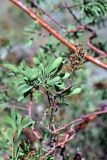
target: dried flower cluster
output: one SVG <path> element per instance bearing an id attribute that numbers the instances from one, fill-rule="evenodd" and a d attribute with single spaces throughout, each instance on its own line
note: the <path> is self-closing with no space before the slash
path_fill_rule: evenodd
<path id="1" fill-rule="evenodd" d="M 72 54 L 70 55 L 69 60 L 69 64 L 67 64 L 63 67 L 65 71 L 69 72 L 73 72 L 82 67 L 80 66 L 83 66 L 84 54 L 84 49 L 83 44 L 79 44 L 77 45 L 76 46 L 76 51 Z"/>
<path id="2" fill-rule="evenodd" d="M 70 56 L 69 58 L 71 70 L 74 71 L 81 67 L 83 64 L 84 52 L 84 48 L 82 44 L 79 44 L 75 47 L 77 48 L 75 52 L 71 55 Z"/>

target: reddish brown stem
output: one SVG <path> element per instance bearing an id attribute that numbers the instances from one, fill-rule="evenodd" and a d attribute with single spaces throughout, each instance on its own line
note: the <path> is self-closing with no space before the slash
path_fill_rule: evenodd
<path id="1" fill-rule="evenodd" d="M 95 31 L 89 27 L 87 26 L 85 26 L 84 29 L 92 33 L 92 35 L 90 36 L 88 41 L 87 42 L 88 46 L 96 52 L 97 52 L 102 56 L 106 56 L 107 54 L 107 53 L 106 53 L 103 51 L 99 49 L 92 44 L 92 39 L 95 38 L 97 37 L 95 36 L 97 36 Z"/>
<path id="2" fill-rule="evenodd" d="M 107 109 L 105 110 L 101 110 L 94 112 L 90 114 L 88 114 L 79 118 L 76 119 L 68 123 L 62 127 L 57 129 L 51 133 L 55 135 L 57 134 L 61 131 L 64 130 L 69 127 L 76 123 L 83 121 L 85 121 L 83 120 L 89 117 L 93 118 L 91 117 L 93 116 L 97 116 L 102 114 L 107 113 Z"/>
<path id="3" fill-rule="evenodd" d="M 33 104 L 31 100 L 30 101 L 28 107 L 28 113 L 31 120 L 32 118 L 32 112 Z"/>
<path id="4" fill-rule="evenodd" d="M 37 20 L 39 24 L 49 32 L 55 37 L 59 40 L 67 47 L 71 50 L 76 51 L 76 49 L 75 45 L 74 45 L 70 43 L 62 36 L 48 24 L 47 23 L 47 22 L 42 19 L 37 14 L 33 13 L 33 12 L 32 10 L 28 8 L 19 1 L 17 0 L 10 0 L 10 1 L 20 8 L 25 12 L 31 17 L 33 18 L 31 19 Z M 89 55 L 87 54 L 85 54 L 85 56 L 86 60 L 90 61 L 99 66 L 105 69 L 107 69 L 107 64 L 104 63 L 98 60 L 97 60 Z"/>
<path id="5" fill-rule="evenodd" d="M 53 154 L 56 149 L 56 148 L 60 147 L 64 147 L 67 143 L 74 139 L 76 134 L 75 133 L 80 130 L 84 128 L 84 126 L 85 128 L 87 124 L 95 120 L 97 116 L 97 115 L 101 115 L 102 114 L 107 113 L 107 108 L 106 110 L 98 111 L 91 114 L 89 114 L 85 116 L 82 117 L 83 122 L 82 122 L 76 126 L 72 129 L 71 129 L 66 133 L 65 133 L 64 137 L 67 137 L 63 140 L 65 141 L 60 142 L 52 149 L 43 156 L 40 160 L 45 160 L 45 158 L 49 156 L 51 154 Z M 76 119 L 78 120 L 82 119 L 80 118 Z M 74 124 L 73 122 L 72 124 Z"/>
<path id="6" fill-rule="evenodd" d="M 92 58 L 94 57 L 87 55 L 89 54 L 85 54 L 84 56 L 86 60 L 87 60 L 99 66 L 100 67 L 101 67 L 107 70 L 107 64 L 104 63 L 95 58 Z"/>
<path id="7" fill-rule="evenodd" d="M 41 16 L 40 18 L 37 14 L 33 13 L 33 11 L 32 10 L 28 8 L 19 1 L 15 0 L 9 0 L 12 2 L 20 8 L 25 12 L 31 17 L 35 20 L 37 20 L 40 25 L 53 35 L 64 44 L 69 48 L 75 51 L 76 51 L 76 48 L 73 44 L 69 43 L 68 42 L 65 38 L 64 38 L 56 31 L 48 24 L 47 25 L 47 21 L 46 23 L 42 18 L 41 20 Z"/>
<path id="8" fill-rule="evenodd" d="M 85 25 L 81 26 L 80 26 L 76 29 L 68 31 L 68 33 L 74 33 L 79 31 L 82 30 L 91 32 L 92 34 L 87 41 L 88 46 L 96 52 L 100 54 L 101 56 L 105 56 L 106 58 L 107 54 L 107 53 L 99 49 L 92 44 L 92 39 L 95 38 L 96 38 L 96 32 L 92 29 L 86 25 L 84 26 Z"/>
<path id="9" fill-rule="evenodd" d="M 40 11 L 42 11 L 42 13 L 46 15 L 51 21 L 58 25 L 58 27 L 59 27 L 63 29 L 67 30 L 67 28 L 57 20 L 51 16 L 51 14 L 46 11 L 45 10 L 40 8 Z"/>

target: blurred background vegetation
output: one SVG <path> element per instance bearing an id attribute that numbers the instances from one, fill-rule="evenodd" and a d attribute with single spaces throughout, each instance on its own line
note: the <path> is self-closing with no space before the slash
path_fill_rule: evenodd
<path id="1" fill-rule="evenodd" d="M 29 59 L 34 56 L 38 55 L 40 46 L 45 47 L 46 44 L 50 44 L 53 48 L 57 47 L 57 41 L 51 36 L 35 22 L 22 11 L 7 0 L 0 0 L 0 64 L 11 63 L 17 65 L 25 59 L 29 64 Z M 89 62 L 85 62 L 82 69 L 77 70 L 73 80 L 74 82 L 82 87 L 82 91 L 80 94 L 73 96 L 68 99 L 66 107 L 61 109 L 60 115 L 57 119 L 58 123 L 62 120 L 62 124 L 69 122 L 70 119 L 73 119 L 85 114 L 86 113 L 90 113 L 102 107 L 103 108 L 107 107 L 107 71 Z M 100 117 L 94 122 L 89 125 L 82 131 L 78 134 L 76 138 L 71 145 L 73 154 L 78 149 L 83 152 L 84 157 L 88 160 L 107 160 L 107 122 L 106 115 Z M 5 126 L 5 118 L 10 112 L 10 108 L 17 108 L 23 115 L 27 114 L 27 100 L 21 102 L 17 102 L 17 98 L 20 94 L 13 84 L 12 79 L 8 77 L 8 71 L 7 71 L 0 67 L 0 129 Z M 38 2 L 39 6 L 45 10 L 51 13 L 52 17 L 65 26 L 70 29 L 75 28 L 78 26 L 73 16 L 68 10 L 64 8 L 66 1 L 69 5 L 73 5 L 83 3 L 78 0 L 71 1 L 59 0 L 47 0 L 44 3 L 42 0 Z M 107 52 L 107 17 L 102 15 L 102 17 L 98 16 L 98 21 L 94 15 L 89 16 L 87 15 L 83 15 L 87 17 L 85 20 L 83 16 L 82 24 L 92 23 L 91 27 L 96 30 L 98 37 L 92 42 L 96 45 L 106 52 Z M 77 35 L 70 35 L 70 37 L 65 33 L 64 29 L 59 26 L 52 21 L 41 13 L 39 13 L 42 17 L 58 31 L 69 39 L 73 43 L 82 43 L 88 53 L 96 57 L 96 53 L 87 46 L 87 39 L 91 34 L 87 32 L 81 32 Z M 49 48 L 48 52 L 50 52 L 56 57 L 61 54 L 66 57 L 70 54 L 68 50 L 61 43 L 57 52 Z M 41 111 L 46 102 L 35 102 L 36 109 L 34 109 L 34 117 L 37 117 Z M 80 15 L 82 18 L 84 11 L 80 12 L 81 8 L 73 8 L 74 13 L 79 19 Z M 2 160 L 4 153 L 3 151 L 0 151 L 0 160 Z M 34 32 L 29 31 L 36 25 Z M 30 3 L 23 1 L 28 6 L 30 6 Z M 103 61 L 107 61 L 106 57 Z M 93 3 L 91 0 L 89 2 Z M 35 10 L 39 12 L 41 11 Z"/>

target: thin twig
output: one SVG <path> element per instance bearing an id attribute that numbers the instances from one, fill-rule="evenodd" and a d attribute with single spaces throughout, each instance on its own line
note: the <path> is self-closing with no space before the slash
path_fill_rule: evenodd
<path id="1" fill-rule="evenodd" d="M 102 56 L 107 56 L 107 53 L 99 49 L 92 44 L 92 39 L 96 38 L 97 36 L 96 32 L 87 25 L 83 25 L 79 26 L 77 29 L 71 30 L 69 30 L 68 33 L 74 33 L 79 31 L 82 30 L 91 32 L 92 34 L 87 41 L 88 46 L 96 52 L 100 54 Z"/>
<path id="2" fill-rule="evenodd" d="M 57 134 L 63 130 L 64 130 L 69 127 L 75 124 L 76 123 L 84 121 L 84 118 L 87 118 L 93 116 L 97 116 L 102 114 L 107 113 L 107 109 L 103 110 L 101 110 L 94 112 L 90 114 L 85 115 L 72 121 L 61 127 L 52 132 L 52 134 L 56 135 Z"/>
<path id="3" fill-rule="evenodd" d="M 95 120 L 97 116 L 102 114 L 107 113 L 107 108 L 106 110 L 100 111 L 95 112 L 91 114 L 87 114 L 87 115 L 82 117 L 83 121 L 84 122 L 82 122 L 76 126 L 72 128 L 66 133 L 65 132 L 65 136 L 63 137 L 65 137 L 64 141 L 60 142 L 52 149 L 43 156 L 40 160 L 45 160 L 45 158 L 49 156 L 51 154 L 53 154 L 56 149 L 56 148 L 61 147 L 62 148 L 69 142 L 75 138 L 76 132 L 83 128 L 89 123 Z"/>
<path id="4" fill-rule="evenodd" d="M 44 8 L 39 8 L 37 4 L 32 1 L 33 5 L 37 10 L 37 7 L 39 11 L 40 9 L 40 13 L 41 11 L 43 15 L 44 14 L 52 21 L 58 25 L 58 27 L 62 28 L 66 30 L 67 30 L 67 28 L 57 20 L 56 19 L 52 17 L 50 13 L 47 13 L 49 12 L 43 9 Z"/>
<path id="5" fill-rule="evenodd" d="M 67 2 L 65 2 L 65 5 L 66 7 L 73 17 L 78 24 L 81 24 L 81 22 L 73 12 L 71 8 L 69 6 Z"/>

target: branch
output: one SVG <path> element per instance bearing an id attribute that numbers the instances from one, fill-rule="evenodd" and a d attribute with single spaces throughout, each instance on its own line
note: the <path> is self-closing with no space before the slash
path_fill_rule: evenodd
<path id="1" fill-rule="evenodd" d="M 20 8 L 25 12 L 31 17 L 33 18 L 31 19 L 37 20 L 39 24 L 49 32 L 60 41 L 67 47 L 71 50 L 76 51 L 76 49 L 75 45 L 70 43 L 62 36 L 48 24 L 47 23 L 46 21 L 45 21 L 40 17 L 36 14 L 35 13 L 34 14 L 32 10 L 28 8 L 19 1 L 17 0 L 10 0 L 10 1 Z M 87 54 L 85 54 L 85 59 L 92 62 L 93 63 L 107 70 L 107 64 L 106 64 L 102 62 L 97 59 L 94 58 Z"/>
<path id="2" fill-rule="evenodd" d="M 38 10 L 42 12 L 42 14 L 44 14 L 53 22 L 58 25 L 58 27 L 62 28 L 63 29 L 67 30 L 67 28 L 57 20 L 51 16 L 51 14 L 47 12 L 47 11 L 42 8 L 39 8 L 38 5 L 34 2 L 32 1 L 34 7 L 37 8 L 38 8 Z"/>
<path id="3" fill-rule="evenodd" d="M 64 129 L 70 125 L 73 124 L 78 121 L 78 123 L 81 119 L 82 120 L 84 121 L 82 122 L 71 129 L 66 133 L 64 135 L 65 138 L 64 139 L 62 142 L 58 142 L 58 144 L 56 144 L 56 146 L 45 154 L 40 160 L 45 160 L 45 158 L 49 156 L 49 155 L 54 153 L 56 149 L 60 147 L 61 148 L 66 146 L 66 144 L 74 139 L 77 132 L 82 129 L 86 127 L 88 124 L 89 123 L 93 121 L 97 118 L 97 116 L 102 114 L 107 113 L 107 109 L 105 110 L 97 111 L 93 113 L 89 114 L 87 114 L 87 115 L 77 119 L 73 121 L 67 125 L 66 126 Z M 57 131 L 58 134 L 59 132 L 59 131 L 63 130 L 61 129 L 58 130 L 57 128 L 58 133 Z"/>
<path id="4" fill-rule="evenodd" d="M 94 57 L 87 55 L 89 54 L 85 54 L 84 56 L 86 60 L 91 62 L 97 65 L 102 68 L 106 69 L 107 71 L 107 64 L 104 63 L 95 58 L 92 58 Z"/>
<path id="5" fill-rule="evenodd" d="M 92 39 L 97 37 L 96 32 L 94 30 L 87 26 L 85 26 L 84 29 L 92 33 L 92 35 L 90 36 L 88 41 L 87 42 L 88 46 L 92 49 L 97 52 L 102 56 L 106 56 L 107 54 L 107 53 L 106 53 L 103 51 L 99 49 L 92 44 Z"/>
<path id="6" fill-rule="evenodd" d="M 68 31 L 68 33 L 74 33 L 79 31 L 82 30 L 91 32 L 92 34 L 89 38 L 87 42 L 88 46 L 96 52 L 100 54 L 101 56 L 106 57 L 107 55 L 107 53 L 99 49 L 92 44 L 92 39 L 96 38 L 97 36 L 95 31 L 86 25 L 81 25 L 76 29 Z"/>
<path id="7" fill-rule="evenodd" d="M 65 2 L 65 5 L 68 10 L 73 17 L 77 23 L 81 24 L 81 22 L 75 15 L 72 10 L 69 6 L 67 2 Z"/>
<path id="8" fill-rule="evenodd" d="M 64 130 L 73 125 L 76 123 L 81 122 L 87 119 L 91 120 L 90 121 L 95 118 L 96 120 L 96 117 L 105 113 L 107 113 L 107 109 L 103 109 L 105 110 L 101 110 L 94 112 L 90 114 L 88 114 L 79 118 L 76 119 L 63 126 L 60 128 L 59 128 L 52 132 L 52 134 L 56 135 L 63 130 Z"/>

